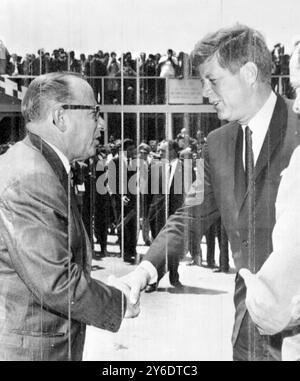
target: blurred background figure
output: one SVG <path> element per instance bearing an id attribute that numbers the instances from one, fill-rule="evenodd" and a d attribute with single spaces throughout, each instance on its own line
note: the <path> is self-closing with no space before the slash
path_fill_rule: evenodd
<path id="1" fill-rule="evenodd" d="M 0 75 L 7 74 L 8 70 L 9 61 L 10 59 L 10 55 L 7 48 L 6 47 L 4 41 L 4 40 L 0 35 Z"/>
<path id="2" fill-rule="evenodd" d="M 131 263 L 135 263 L 137 254 L 136 252 L 137 238 L 137 203 L 136 188 L 134 193 L 132 188 L 129 186 L 131 177 L 136 176 L 136 169 L 132 164 L 132 160 L 136 155 L 136 148 L 132 139 L 124 139 L 123 145 L 124 151 L 114 157 L 108 164 L 108 184 L 114 216 L 116 216 L 115 223 L 117 229 L 121 254 L 123 257 L 125 262 Z M 119 179 L 124 179 L 123 187 Z M 124 211 L 124 215 L 122 215 L 122 207 Z"/>
<path id="3" fill-rule="evenodd" d="M 150 153 L 151 149 L 149 145 L 145 143 L 141 143 L 138 147 L 138 166 L 140 186 L 140 226 L 142 233 L 143 240 L 146 246 L 150 246 L 151 242 L 150 235 L 150 226 L 148 216 L 148 210 L 149 188 L 149 176 L 150 166 L 149 168 L 150 160 Z"/>
<path id="4" fill-rule="evenodd" d="M 107 158 L 109 153 L 110 155 L 110 150 L 109 146 L 102 146 L 97 150 L 97 154 L 95 158 L 96 162 L 95 172 L 96 190 L 95 196 L 94 215 L 94 229 L 95 237 L 97 241 L 101 248 L 101 253 L 95 252 L 95 258 L 97 259 L 108 255 L 107 248 L 107 240 L 108 230 L 110 219 L 110 196 L 108 190 L 107 165 Z"/>
<path id="5" fill-rule="evenodd" d="M 177 59 L 174 54 L 172 49 L 168 49 L 167 54 L 167 55 L 160 58 L 159 63 L 160 73 L 160 77 L 165 78 L 175 78 L 178 68 L 178 63 Z"/>

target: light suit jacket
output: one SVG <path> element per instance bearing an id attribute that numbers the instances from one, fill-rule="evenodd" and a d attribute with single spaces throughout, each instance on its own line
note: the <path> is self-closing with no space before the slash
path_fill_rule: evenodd
<path id="1" fill-rule="evenodd" d="M 17 143 L 4 155 L 0 157 L 0 334 L 0 358 L 4 360 L 80 360 L 82 356 L 86 324 L 117 332 L 123 318 L 125 305 L 121 291 L 90 278 L 91 248 L 75 203 L 71 203 L 70 219 L 68 222 L 68 178 L 62 163 L 54 151 L 36 135 L 30 134 L 22 141 Z"/>

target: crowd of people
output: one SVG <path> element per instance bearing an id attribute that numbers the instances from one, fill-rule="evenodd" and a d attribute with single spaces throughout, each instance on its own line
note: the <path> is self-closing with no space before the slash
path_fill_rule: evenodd
<path id="1" fill-rule="evenodd" d="M 156 53 L 147 55 L 142 51 L 135 60 L 130 51 L 122 55 L 123 61 L 121 65 L 121 57 L 118 57 L 116 52 L 104 52 L 100 50 L 93 54 L 82 53 L 77 58 L 74 51 L 67 51 L 63 48 L 54 49 L 51 54 L 43 49 L 38 49 L 37 54 L 29 53 L 22 57 L 15 53 L 11 54 L 0 40 L 0 75 L 19 76 L 19 75 L 34 76 L 50 72 L 65 71 L 77 72 L 86 77 L 93 88 L 97 101 L 102 97 L 102 88 L 105 88 L 105 96 L 104 103 L 109 104 L 121 104 L 121 83 L 119 78 L 123 72 L 125 78 L 124 85 L 124 104 L 136 104 L 136 81 L 129 78 L 139 76 L 144 77 L 181 78 L 188 76 L 199 76 L 197 68 L 189 58 L 188 54 L 182 51 L 177 54 L 171 49 L 167 50 L 166 54 Z M 282 89 L 279 89 L 279 81 L 278 76 L 288 76 L 290 55 L 285 53 L 282 43 L 276 43 L 271 51 L 272 59 L 272 86 L 275 91 L 279 91 L 289 98 L 293 98 L 293 90 L 287 77 L 282 79 Z M 160 104 L 165 102 L 165 82 L 157 78 L 151 80 L 141 79 L 140 86 L 140 104 Z M 31 79 L 14 79 L 20 84 L 28 86 Z M 103 84 L 101 77 L 117 77 L 113 80 L 108 78 Z"/>
<path id="2" fill-rule="evenodd" d="M 94 256 L 96 260 L 109 255 L 107 249 L 107 242 L 108 234 L 117 234 L 121 254 L 125 262 L 137 263 L 137 253 L 136 249 L 140 228 L 142 232 L 144 244 L 149 246 L 166 222 L 166 218 L 177 210 L 190 186 L 203 169 L 199 163 L 203 162 L 202 149 L 206 139 L 203 133 L 199 131 L 196 138 L 190 137 L 184 127 L 174 140 L 155 140 L 143 141 L 137 146 L 132 139 L 125 139 L 122 146 L 121 140 L 116 140 L 111 136 L 107 145 L 99 146 L 96 156 L 83 163 L 76 165 L 75 175 L 77 186 L 77 194 L 84 223 L 92 244 L 95 249 L 94 237 L 101 248 L 100 252 L 95 251 Z M 197 235 L 190 237 L 190 244 L 186 249 L 186 254 L 189 250 L 193 260 L 192 264 L 214 268 L 216 264 L 214 256 L 215 236 L 219 238 L 220 254 L 220 266 L 216 271 L 229 272 L 228 246 L 226 234 L 221 224 L 221 220 L 216 223 L 206 231 L 207 255 L 206 264 L 203 259 L 201 249 L 201 241 Z M 128 183 L 120 190 L 119 178 L 121 170 L 122 160 L 124 164 L 122 176 Z M 166 162 L 175 168 L 168 173 L 165 170 Z M 177 190 L 172 187 L 173 181 L 178 181 L 181 188 Z M 138 178 L 130 189 L 128 185 L 137 174 Z M 167 181 L 170 185 L 168 192 L 163 188 Z M 122 203 L 125 211 L 121 220 Z M 172 283 L 178 283 L 178 279 L 172 279 Z M 180 257 L 175 267 L 177 272 Z M 190 170 L 190 177 L 186 174 Z M 168 205 L 165 198 L 168 197 Z"/>

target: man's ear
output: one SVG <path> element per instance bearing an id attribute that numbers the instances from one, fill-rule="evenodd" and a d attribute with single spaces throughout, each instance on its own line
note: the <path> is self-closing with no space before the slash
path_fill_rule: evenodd
<path id="1" fill-rule="evenodd" d="M 64 132 L 66 129 L 66 121 L 64 109 L 63 109 L 60 107 L 56 108 L 52 111 L 53 124 L 62 132 Z"/>
<path id="2" fill-rule="evenodd" d="M 256 64 L 252 62 L 248 62 L 241 68 L 240 72 L 247 84 L 251 86 L 255 84 L 257 80 L 258 76 L 258 69 Z"/>

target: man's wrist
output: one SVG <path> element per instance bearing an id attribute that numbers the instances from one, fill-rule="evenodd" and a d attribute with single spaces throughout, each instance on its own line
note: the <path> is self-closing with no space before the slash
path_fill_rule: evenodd
<path id="1" fill-rule="evenodd" d="M 147 275 L 147 283 L 145 284 L 152 284 L 157 282 L 158 276 L 157 271 L 153 264 L 149 261 L 145 260 L 146 261 L 142 261 L 139 265 L 138 268 L 145 270 L 145 271 Z"/>

